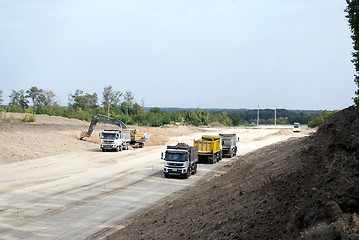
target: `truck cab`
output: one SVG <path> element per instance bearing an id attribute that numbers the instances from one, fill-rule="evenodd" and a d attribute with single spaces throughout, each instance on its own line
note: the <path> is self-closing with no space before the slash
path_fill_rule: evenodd
<path id="1" fill-rule="evenodd" d="M 167 146 L 167 149 L 164 154 L 163 152 L 160 158 L 164 160 L 164 165 L 163 172 L 165 177 L 167 178 L 171 175 L 181 176 L 184 178 L 188 178 L 191 174 L 195 174 L 197 172 L 198 152 L 197 147 L 183 146 Z"/>
<path id="2" fill-rule="evenodd" d="M 126 139 L 126 134 L 125 134 L 120 130 L 104 130 L 101 134 L 101 144 L 100 148 L 101 148 L 103 152 L 112 150 L 119 151 L 124 150 L 128 150 L 129 146 L 129 140 Z"/>

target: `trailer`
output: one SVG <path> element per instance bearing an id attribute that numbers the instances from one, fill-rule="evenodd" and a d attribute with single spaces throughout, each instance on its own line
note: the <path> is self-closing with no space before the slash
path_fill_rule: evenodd
<path id="1" fill-rule="evenodd" d="M 201 162 L 213 164 L 222 159 L 222 149 L 221 136 L 217 136 L 203 135 L 201 139 L 199 140 L 194 140 L 194 144 L 193 145 L 198 147 L 199 162 Z"/>

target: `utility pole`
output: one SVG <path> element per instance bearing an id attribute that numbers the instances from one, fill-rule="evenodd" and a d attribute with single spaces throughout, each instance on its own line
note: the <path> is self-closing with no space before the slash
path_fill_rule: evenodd
<path id="1" fill-rule="evenodd" d="M 257 118 L 257 127 L 259 124 L 259 105 L 258 105 Z"/>

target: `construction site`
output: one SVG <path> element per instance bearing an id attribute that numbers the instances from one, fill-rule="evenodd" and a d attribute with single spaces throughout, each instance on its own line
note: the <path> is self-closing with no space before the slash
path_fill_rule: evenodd
<path id="1" fill-rule="evenodd" d="M 199 127 L 180 125 L 168 125 L 157 127 L 126 126 L 126 129 L 136 129 L 137 133 L 149 136 L 141 147 L 131 144 L 131 136 L 111 151 L 104 151 L 102 135 L 113 134 L 114 124 L 99 121 L 88 136 L 84 135 L 91 126 L 89 122 L 53 116 L 36 115 L 36 122 L 16 124 L 1 122 L 0 151 L 0 239 L 334 239 L 359 239 L 359 179 L 359 111 L 353 107 L 341 111 L 317 129 L 310 129 L 302 125 L 299 131 L 291 126 L 223 127 Z M 196 139 L 216 141 L 216 136 L 228 136 L 235 135 L 233 148 L 223 155 L 212 151 L 212 155 L 204 160 Z M 190 174 L 184 171 L 184 177 L 173 176 L 164 167 L 174 153 L 188 157 Z M 3 118 L 22 119 L 24 114 L 2 113 Z M 117 132 L 117 138 L 123 135 Z"/>

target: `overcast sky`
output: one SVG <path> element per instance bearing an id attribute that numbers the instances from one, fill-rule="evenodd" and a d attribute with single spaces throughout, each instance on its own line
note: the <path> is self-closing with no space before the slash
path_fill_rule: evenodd
<path id="1" fill-rule="evenodd" d="M 145 106 L 154 107 L 245 108 L 272 108 L 332 110 L 345 108 L 353 104 L 352 98 L 356 87 L 353 80 L 354 67 L 351 62 L 352 44 L 351 35 L 344 10 L 346 6 L 346 0 L 179 0 L 130 0 L 0 0 L 0 88 L 3 92 L 4 103 L 8 104 L 11 90 L 27 90 L 33 86 L 54 92 L 60 105 L 67 106 L 68 95 L 79 89 L 87 93 L 97 93 L 101 104 L 103 88 L 109 86 L 120 91 L 132 91 L 138 103 L 144 102 Z"/>

